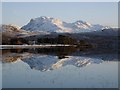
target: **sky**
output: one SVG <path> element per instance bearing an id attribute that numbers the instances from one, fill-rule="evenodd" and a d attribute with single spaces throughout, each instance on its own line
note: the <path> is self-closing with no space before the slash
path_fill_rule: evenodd
<path id="1" fill-rule="evenodd" d="M 48 16 L 60 19 L 63 21 L 70 22 L 74 22 L 78 20 L 82 20 L 93 24 L 99 24 L 107 26 L 116 27 L 118 26 L 118 3 L 116 2 L 2 2 L 2 23 L 5 24 L 12 24 L 20 26 L 20 27 L 26 24 L 30 21 L 31 18 L 36 18 L 42 16 Z"/>
<path id="2" fill-rule="evenodd" d="M 2 24 L 2 3 L 0 3 L 0 14 L 1 12 L 0 17 L 0 24 Z"/>

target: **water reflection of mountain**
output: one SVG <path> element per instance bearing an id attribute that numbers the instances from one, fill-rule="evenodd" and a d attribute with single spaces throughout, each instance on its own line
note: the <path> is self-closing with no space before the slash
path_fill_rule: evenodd
<path id="1" fill-rule="evenodd" d="M 68 65 L 72 65 L 77 67 L 81 67 L 85 66 L 89 64 L 96 63 L 98 64 L 103 62 L 104 61 L 117 61 L 117 50 L 113 49 L 91 49 L 81 49 L 73 47 L 57 47 L 53 48 L 49 48 L 34 49 L 12 49 L 2 50 L 2 58 L 3 58 L 2 62 L 5 63 L 9 63 L 18 62 L 16 61 L 21 60 L 29 65 L 31 69 L 34 69 L 42 71 L 52 70 Z"/>

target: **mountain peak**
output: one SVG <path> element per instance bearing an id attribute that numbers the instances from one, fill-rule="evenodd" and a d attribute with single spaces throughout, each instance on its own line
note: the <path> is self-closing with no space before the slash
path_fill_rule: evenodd
<path id="1" fill-rule="evenodd" d="M 42 17 L 38 17 L 31 20 L 50 20 L 55 19 L 53 17 L 41 16 Z"/>
<path id="2" fill-rule="evenodd" d="M 78 20 L 74 23 L 85 23 L 87 22 L 80 20 Z"/>
<path id="3" fill-rule="evenodd" d="M 59 19 L 57 19 L 52 17 L 40 16 L 42 17 L 35 18 L 30 20 L 30 23 L 48 23 L 46 22 L 57 24 L 62 24 L 62 21 Z"/>
<path id="4" fill-rule="evenodd" d="M 76 23 L 80 25 L 80 24 L 84 24 L 90 26 L 91 26 L 91 24 L 85 21 L 79 20 L 74 23 Z"/>
<path id="5" fill-rule="evenodd" d="M 53 19 L 53 17 L 46 16 L 42 16 L 38 18 L 45 19 Z"/>

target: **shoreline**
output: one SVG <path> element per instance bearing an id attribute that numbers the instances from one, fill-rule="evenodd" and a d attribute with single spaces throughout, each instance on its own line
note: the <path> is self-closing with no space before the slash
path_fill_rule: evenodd
<path id="1" fill-rule="evenodd" d="M 49 44 L 45 45 L 0 45 L 0 49 L 8 49 L 21 48 L 44 48 L 57 47 L 76 47 L 78 45 L 69 45 L 65 44 L 67 45 L 60 44 L 56 44 L 52 45 L 54 44 L 50 45 L 52 44 Z"/>

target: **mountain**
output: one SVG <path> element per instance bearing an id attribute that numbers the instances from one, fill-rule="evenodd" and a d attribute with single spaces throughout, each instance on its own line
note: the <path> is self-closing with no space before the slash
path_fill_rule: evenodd
<path id="1" fill-rule="evenodd" d="M 96 31 L 104 29 L 107 29 L 111 27 L 103 26 L 98 24 L 94 25 L 84 21 L 79 20 L 75 22 L 71 23 L 64 22 L 58 19 L 50 17 L 42 16 L 43 17 L 34 18 L 36 19 L 31 19 L 29 23 L 21 28 L 22 29 L 29 31 L 36 32 L 36 31 L 39 32 L 48 32 L 52 33 L 50 32 L 63 33 L 72 33 L 87 32 Z"/>
<path id="2" fill-rule="evenodd" d="M 25 31 L 27 30 L 20 29 L 20 27 L 13 25 L 0 25 L 0 37 L 2 37 L 2 42 L 0 42 L 0 44 L 10 44 L 10 40 L 13 38 L 20 37 L 25 37 L 38 34 L 40 33 Z"/>
<path id="3" fill-rule="evenodd" d="M 28 34 L 28 31 L 20 29 L 20 27 L 13 25 L 1 25 L 0 28 L 0 32 L 3 33 L 7 34 L 8 33 L 10 35 L 23 34 Z"/>
<path id="4" fill-rule="evenodd" d="M 67 28 L 65 28 L 63 22 L 61 20 L 52 18 L 53 17 L 46 17 L 42 16 L 44 17 L 34 18 L 36 19 L 31 19 L 29 23 L 21 28 L 24 29 L 28 31 L 32 31 L 35 32 L 33 31 L 46 32 L 69 32 L 71 31 Z"/>
<path id="5" fill-rule="evenodd" d="M 10 25 L 12 24 L 7 25 L 3 24 L 5 25 L 0 25 L 0 37 L 2 37 L 2 41 L 0 41 L 0 44 L 10 44 L 10 40 L 13 38 L 18 38 L 19 37 L 24 38 L 29 37 L 35 35 L 39 35 L 37 34 L 42 35 L 40 34 L 44 35 L 45 34 L 46 36 L 47 33 L 33 32 L 27 31 L 23 29 L 22 29 L 19 27 L 15 25 Z"/>
<path id="6" fill-rule="evenodd" d="M 1 25 L 0 28 L 0 33 L 2 34 L 0 34 L 2 38 L 2 40 L 1 44 L 8 44 L 10 42 L 11 38 L 15 37 L 19 34 L 20 35 L 21 33 L 21 35 L 25 34 L 23 35 L 28 34 L 27 31 L 23 30 L 22 31 L 19 27 L 12 25 Z"/>

